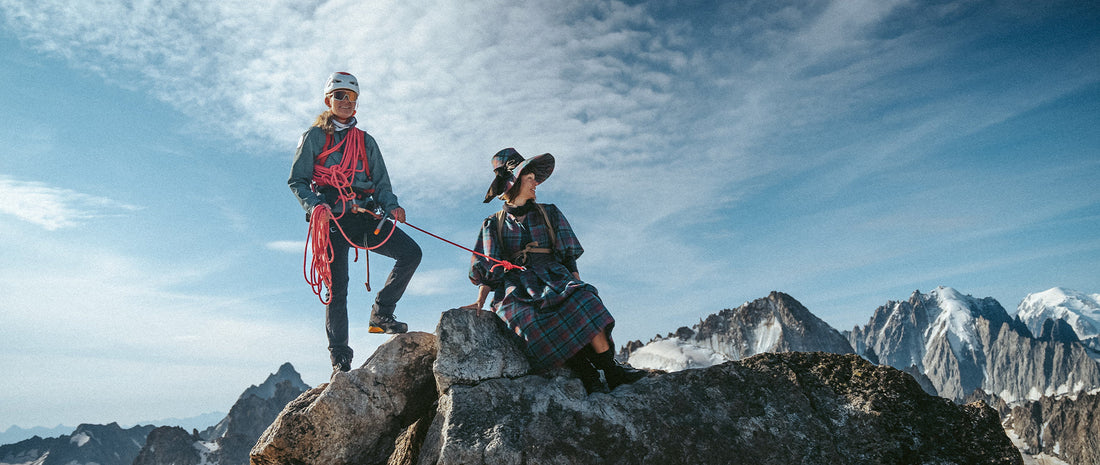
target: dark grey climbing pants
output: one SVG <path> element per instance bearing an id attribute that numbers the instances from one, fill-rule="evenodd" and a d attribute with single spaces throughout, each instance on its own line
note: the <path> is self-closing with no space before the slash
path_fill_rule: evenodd
<path id="1" fill-rule="evenodd" d="M 330 350 L 335 354 L 346 350 L 349 355 L 351 350 L 348 346 L 348 328 L 347 297 L 349 278 L 349 250 L 351 246 L 332 224 L 329 231 L 334 257 L 331 264 L 332 286 L 329 292 L 330 301 L 326 308 L 326 329 Z M 394 259 L 395 263 L 383 287 L 377 292 L 371 315 L 392 315 L 398 302 L 421 261 L 422 253 L 417 243 L 400 229 L 395 229 L 384 245 L 370 251 Z M 377 235 L 372 234 L 379 221 L 367 213 L 357 214 L 347 213 L 338 221 L 348 238 L 372 248 L 385 239 L 396 224 L 388 220 Z"/>

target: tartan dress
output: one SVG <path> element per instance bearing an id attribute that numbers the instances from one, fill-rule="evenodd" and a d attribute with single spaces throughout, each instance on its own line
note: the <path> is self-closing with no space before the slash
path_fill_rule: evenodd
<path id="1" fill-rule="evenodd" d="M 477 255 L 472 256 L 469 278 L 476 285 L 488 285 L 495 291 L 491 308 L 525 343 L 529 358 L 536 369 L 545 369 L 561 365 L 589 343 L 602 330 L 606 330 L 609 340 L 615 321 L 603 304 L 595 287 L 575 278 L 563 262 L 571 263 L 584 252 L 569 223 L 554 204 L 543 204 L 558 239 L 552 254 L 529 254 L 525 264 L 513 262 L 510 254 L 523 249 L 526 244 L 536 240 L 540 247 L 550 247 L 551 241 L 541 214 L 536 208 L 518 218 L 507 212 L 501 238 L 497 238 L 497 215 L 490 216 L 484 221 L 474 251 L 499 259 L 525 266 L 527 270 L 513 270 L 505 272 L 503 267 L 491 268 L 495 264 Z"/>

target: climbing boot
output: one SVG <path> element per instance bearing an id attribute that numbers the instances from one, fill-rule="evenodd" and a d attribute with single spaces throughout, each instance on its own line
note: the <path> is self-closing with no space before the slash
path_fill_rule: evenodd
<path id="1" fill-rule="evenodd" d="M 611 392 L 601 378 L 600 373 L 584 356 L 579 354 L 566 361 L 566 366 L 571 369 L 576 376 L 580 379 L 587 393 L 591 394 L 595 392 L 606 393 Z"/>
<path id="2" fill-rule="evenodd" d="M 333 376 L 338 372 L 346 372 L 350 371 L 353 357 L 353 353 L 350 348 L 343 348 L 346 350 L 330 350 L 330 357 L 333 369 Z"/>
<path id="3" fill-rule="evenodd" d="M 351 356 L 343 356 L 341 357 L 336 357 L 333 361 L 333 375 L 337 372 L 346 372 L 350 371 L 351 367 Z"/>
<path id="4" fill-rule="evenodd" d="M 647 375 L 646 371 L 637 369 L 621 363 L 615 360 L 613 352 L 610 349 L 602 353 L 595 354 L 591 359 L 594 366 L 602 371 L 606 379 L 607 387 L 612 390 L 621 385 L 632 383 L 641 379 Z"/>
<path id="5" fill-rule="evenodd" d="M 388 315 L 372 315 L 369 325 L 369 333 L 379 334 L 383 333 L 388 334 L 399 334 L 406 333 L 408 329 L 407 324 L 396 320 L 392 314 Z"/>

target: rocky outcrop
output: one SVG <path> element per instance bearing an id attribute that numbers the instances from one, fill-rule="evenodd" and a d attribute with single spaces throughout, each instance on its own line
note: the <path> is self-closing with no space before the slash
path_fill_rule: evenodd
<path id="1" fill-rule="evenodd" d="M 628 359 L 633 366 L 670 371 L 703 367 L 767 352 L 806 352 L 819 351 L 842 354 L 854 352 L 847 338 L 812 313 L 793 297 L 780 292 L 773 292 L 767 297 L 746 303 L 735 309 L 727 309 L 708 316 L 692 328 L 683 327 L 665 337 L 658 336 L 645 345 L 639 341 L 630 343 L 621 358 Z"/>
<path id="2" fill-rule="evenodd" d="M 507 331 L 504 322 L 492 312 L 482 311 L 451 311 L 436 329 L 439 339 L 447 343 L 440 345 L 438 355 L 433 367 L 438 390 L 445 393 L 453 384 L 471 385 L 487 379 L 500 378 L 513 378 L 525 375 L 531 370 L 531 366 L 515 334 Z"/>
<path id="3" fill-rule="evenodd" d="M 359 368 L 346 373 L 337 372 L 330 382 L 309 390 L 287 405 L 275 421 L 262 435 L 251 451 L 251 463 L 256 465 L 277 464 L 364 464 L 387 463 L 389 459 L 414 455 L 423 427 L 430 421 L 433 405 L 438 397 L 432 367 L 438 351 L 436 336 L 427 333 L 413 332 L 394 337 L 382 346 Z"/>
<path id="4" fill-rule="evenodd" d="M 456 309 L 443 313 L 436 336 L 420 333 L 399 334 L 386 343 L 361 367 L 309 391 L 289 404 L 252 450 L 252 464 L 297 464 L 301 463 L 486 464 L 665 463 L 669 464 L 754 463 L 759 465 L 798 463 L 1023 463 L 999 424 L 996 412 L 981 402 L 963 406 L 926 394 L 910 376 L 887 366 L 874 366 L 857 356 L 822 353 L 768 353 L 707 368 L 651 376 L 606 394 L 587 395 L 580 381 L 562 368 L 543 373 L 519 373 L 516 341 L 487 313 Z"/>
<path id="5" fill-rule="evenodd" d="M 1004 423 L 1006 428 L 1012 430 L 1024 443 L 1028 454 L 1045 454 L 1057 457 L 1071 464 L 1100 464 L 1100 441 L 1097 441 L 1097 431 L 1100 431 L 1100 394 L 1082 394 L 1075 397 L 1065 397 L 1055 398 L 1047 397 L 1012 408 Z"/>
<path id="6" fill-rule="evenodd" d="M 1081 342 L 1072 326 L 1064 320 L 1059 319 L 1057 320 L 1047 319 L 1043 324 L 1040 331 L 1037 340 L 1042 341 L 1047 341 L 1060 342 L 1066 344 Z"/>
<path id="7" fill-rule="evenodd" d="M 36 437 L 8 445 L 0 446 L 0 464 L 67 465 L 73 463 L 81 464 L 96 463 L 102 465 L 129 465 L 133 463 L 145 441 L 146 436 L 155 428 L 151 425 L 137 426 L 125 429 L 115 423 L 104 425 L 81 424 L 69 435 L 65 435 L 55 438 L 44 438 Z"/>

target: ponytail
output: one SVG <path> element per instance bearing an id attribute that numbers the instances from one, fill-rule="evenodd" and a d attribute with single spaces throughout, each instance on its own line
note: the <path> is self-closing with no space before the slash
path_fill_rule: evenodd
<path id="1" fill-rule="evenodd" d="M 312 126 L 320 127 L 326 134 L 330 135 L 334 133 L 335 127 L 332 121 L 334 116 L 330 108 L 321 113 L 314 122 Z"/>

